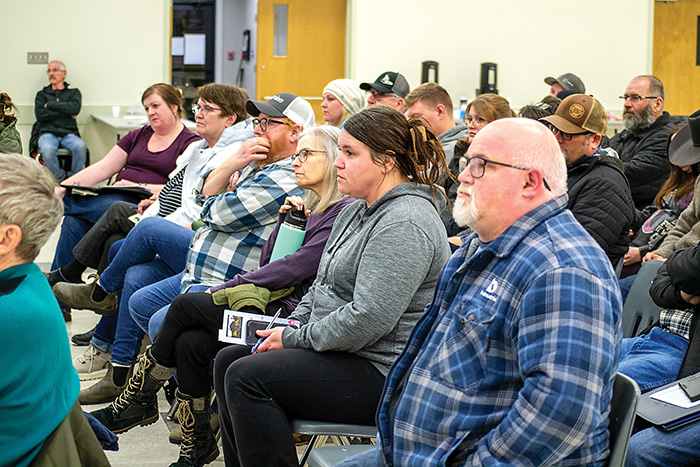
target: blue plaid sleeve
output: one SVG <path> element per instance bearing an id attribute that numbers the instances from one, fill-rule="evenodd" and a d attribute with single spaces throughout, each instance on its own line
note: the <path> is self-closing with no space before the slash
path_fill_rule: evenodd
<path id="1" fill-rule="evenodd" d="M 290 192 L 289 186 L 295 184 L 293 170 L 289 164 L 272 164 L 264 169 L 252 174 L 241 181 L 234 191 L 211 197 L 204 203 L 200 219 L 213 230 L 231 233 L 255 229 L 276 218 L 279 209 Z M 297 187 L 292 194 L 301 194 L 302 190 Z"/>

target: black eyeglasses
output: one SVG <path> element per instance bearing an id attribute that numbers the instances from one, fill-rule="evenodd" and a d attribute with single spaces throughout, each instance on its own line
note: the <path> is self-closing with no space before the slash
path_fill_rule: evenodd
<path id="1" fill-rule="evenodd" d="M 201 106 L 195 103 L 196 104 L 192 104 L 192 110 L 194 114 L 195 114 L 201 111 L 203 115 L 206 115 L 212 112 L 219 111 L 223 110 L 222 109 L 213 107 L 206 104 L 202 104 Z"/>
<path id="2" fill-rule="evenodd" d="M 551 130 L 554 135 L 555 136 L 559 135 L 563 141 L 571 141 L 574 136 L 581 135 L 585 135 L 592 134 L 589 132 L 579 133 L 575 134 L 567 133 L 560 130 L 553 125 L 552 124 L 548 124 L 549 129 Z"/>
<path id="3" fill-rule="evenodd" d="M 327 151 L 320 150 L 302 149 L 297 153 L 292 155 L 291 158 L 292 162 L 293 162 L 298 159 L 300 163 L 302 163 L 306 162 L 308 158 L 311 153 L 324 153 Z"/>
<path id="4" fill-rule="evenodd" d="M 398 95 L 393 93 L 384 93 L 374 90 L 370 90 L 369 93 L 375 100 L 379 100 L 383 98 L 384 97 L 392 97 L 396 99 L 400 99 Z"/>
<path id="5" fill-rule="evenodd" d="M 618 97 L 624 101 L 628 99 L 633 103 L 637 103 L 639 102 L 643 99 L 655 99 L 659 97 L 660 96 L 640 96 L 635 94 L 631 95 L 624 94 L 624 95 Z"/>
<path id="6" fill-rule="evenodd" d="M 261 131 L 265 132 L 268 128 L 269 127 L 269 123 L 281 124 L 285 124 L 285 122 L 283 121 L 270 119 L 268 118 L 263 118 L 261 119 L 255 118 L 254 117 L 253 122 L 255 126 L 259 125 L 261 130 Z"/>
<path id="7" fill-rule="evenodd" d="M 486 165 L 489 164 L 512 168 L 519 170 L 527 171 L 531 169 L 514 165 L 489 160 L 482 157 L 473 157 L 469 158 L 465 156 L 459 158 L 459 169 L 460 173 L 468 168 L 472 177 L 476 179 L 484 177 Z M 549 192 L 551 190 L 547 182 L 543 176 L 543 185 Z"/>

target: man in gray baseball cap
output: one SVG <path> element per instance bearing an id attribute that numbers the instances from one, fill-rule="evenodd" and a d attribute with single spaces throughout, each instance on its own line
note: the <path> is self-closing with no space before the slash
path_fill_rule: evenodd
<path id="1" fill-rule="evenodd" d="M 252 116 L 257 117 L 262 113 L 269 117 L 278 118 L 288 118 L 303 128 L 309 128 L 315 126 L 315 116 L 311 105 L 304 99 L 288 92 L 283 92 L 274 96 L 265 102 L 249 100 L 246 104 L 246 109 Z"/>
<path id="2" fill-rule="evenodd" d="M 585 85 L 579 77 L 572 73 L 566 73 L 556 78 L 550 76 L 544 79 L 545 83 L 551 86 L 550 91 L 550 95 L 557 97 L 558 93 L 564 90 L 571 91 L 578 93 L 585 94 L 586 90 Z"/>
<path id="3" fill-rule="evenodd" d="M 391 71 L 382 73 L 373 83 L 361 83 L 360 88 L 370 93 L 367 102 L 368 107 L 379 105 L 385 105 L 394 108 L 403 113 L 406 109 L 404 100 L 410 91 L 410 87 L 406 79 L 402 74 Z"/>

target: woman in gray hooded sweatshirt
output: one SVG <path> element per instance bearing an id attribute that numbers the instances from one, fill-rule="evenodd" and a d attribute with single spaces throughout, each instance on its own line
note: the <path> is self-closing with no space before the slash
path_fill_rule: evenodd
<path id="1" fill-rule="evenodd" d="M 290 317 L 303 323 L 300 328 L 277 328 L 257 333 L 266 338 L 253 355 L 249 346 L 230 346 L 219 352 L 215 361 L 214 379 L 219 406 L 224 453 L 227 466 L 299 465 L 289 419 L 298 418 L 373 425 L 376 408 L 388 369 L 403 349 L 411 331 L 431 299 L 438 276 L 449 255 L 445 230 L 438 214 L 446 201 L 437 183 L 446 166 L 443 150 L 435 135 L 419 120 L 408 120 L 396 110 L 381 106 L 365 110 L 347 120 L 339 137 L 341 152 L 334 164 L 337 169 L 339 190 L 359 200 L 345 208 L 337 217 L 320 263 L 316 280 Z"/>

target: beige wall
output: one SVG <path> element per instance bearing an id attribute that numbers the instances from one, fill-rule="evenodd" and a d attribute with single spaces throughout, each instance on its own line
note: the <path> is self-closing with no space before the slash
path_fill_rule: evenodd
<path id="1" fill-rule="evenodd" d="M 490 61 L 498 63 L 498 90 L 516 108 L 538 100 L 549 91 L 542 78 L 570 71 L 576 73 L 585 81 L 588 91 L 600 99 L 609 111 L 619 113 L 622 106 L 618 98 L 631 77 L 651 71 L 651 52 L 653 0 L 591 0 L 585 4 L 571 0 L 495 0 L 488 2 L 469 0 L 438 0 L 428 3 L 421 0 L 348 0 L 347 77 L 368 82 L 385 70 L 396 70 L 405 74 L 413 87 L 419 84 L 421 60 L 435 60 L 440 63 L 439 80 L 457 103 L 461 95 L 472 99 L 479 84 L 480 63 Z M 9 93 L 20 108 L 20 128 L 26 148 L 32 123 L 34 94 L 46 83 L 45 65 L 27 65 L 26 52 L 49 52 L 50 59 L 62 59 L 68 66 L 68 80 L 83 92 L 83 110 L 78 118 L 81 130 L 90 148 L 93 161 L 102 156 L 115 141 L 114 135 L 96 125 L 88 116 L 92 113 L 108 113 L 111 105 L 120 105 L 124 108 L 138 103 L 140 92 L 151 83 L 169 80 L 170 0 L 64 0 L 57 2 L 42 0 L 0 0 L 1 15 L 12 20 L 3 22 L 3 32 L 13 46 L 0 48 L 0 90 Z M 240 52 L 240 31 L 230 34 L 228 29 L 248 28 L 256 0 L 218 0 L 221 17 L 216 22 L 226 28 L 217 39 L 217 54 L 221 58 L 229 48 Z M 236 79 L 233 62 L 219 64 L 216 78 L 230 84 Z M 248 19 L 239 24 L 231 21 L 231 16 L 243 10 Z"/>
<path id="2" fill-rule="evenodd" d="M 20 109 L 20 128 L 26 153 L 31 126 L 34 122 L 33 103 L 36 92 L 47 84 L 46 65 L 27 65 L 27 52 L 49 52 L 49 60 L 56 59 L 64 61 L 68 69 L 67 81 L 82 91 L 83 107 L 78 119 L 82 134 L 90 150 L 92 162 L 101 157 L 116 142 L 116 136 L 96 125 L 89 116 L 93 113 L 110 113 L 110 106 L 119 105 L 125 108 L 139 103 L 141 92 L 152 83 L 169 80 L 170 0 L 63 0 L 56 2 L 41 0 L 0 0 L 3 22 L 3 35 L 6 45 L 0 48 L 0 91 L 7 92 Z"/>
<path id="3" fill-rule="evenodd" d="M 349 39 L 350 66 L 348 76 L 361 81 L 372 81 L 383 71 L 392 70 L 404 73 L 412 87 L 420 85 L 421 62 L 427 60 L 439 61 L 439 82 L 448 90 L 456 104 L 463 95 L 473 100 L 480 77 L 480 62 L 494 62 L 498 64 L 498 90 L 516 108 L 539 100 L 550 90 L 543 82 L 544 77 L 572 71 L 584 80 L 588 92 L 595 95 L 607 109 L 619 112 L 623 105 L 619 99 L 631 77 L 651 71 L 651 40 L 654 0 L 591 0 L 584 2 L 569 0 L 494 0 L 490 1 L 462 0 L 404 0 L 398 1 L 348 0 L 351 4 Z"/>

